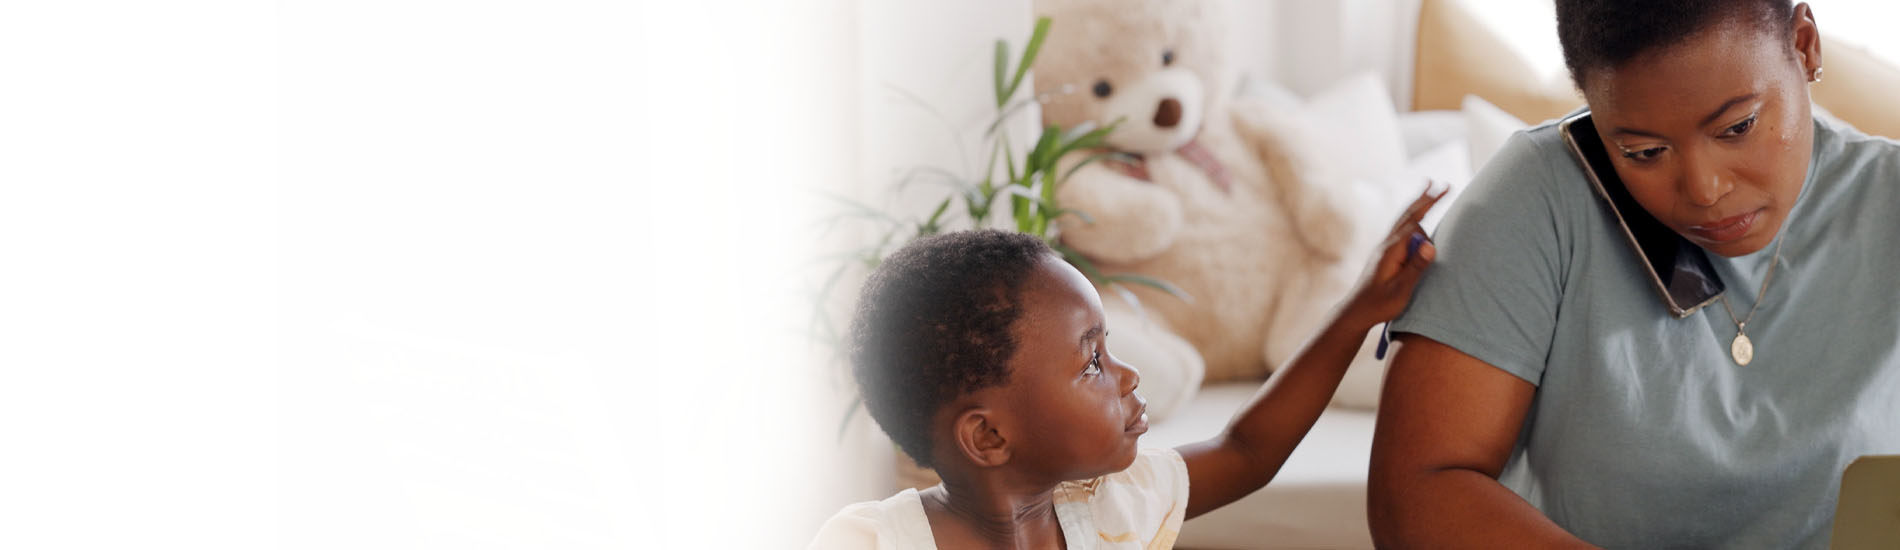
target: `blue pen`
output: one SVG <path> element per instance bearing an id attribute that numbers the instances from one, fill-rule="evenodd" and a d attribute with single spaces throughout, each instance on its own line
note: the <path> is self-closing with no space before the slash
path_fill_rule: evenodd
<path id="1" fill-rule="evenodd" d="M 1382 324 L 1381 334 L 1378 346 L 1375 351 L 1375 359 L 1381 360 L 1385 359 L 1389 346 L 1390 340 L 1390 321 Z M 1408 243 L 1406 260 L 1409 261 L 1415 256 L 1418 250 L 1425 240 L 1424 236 L 1420 234 L 1413 234 Z"/>

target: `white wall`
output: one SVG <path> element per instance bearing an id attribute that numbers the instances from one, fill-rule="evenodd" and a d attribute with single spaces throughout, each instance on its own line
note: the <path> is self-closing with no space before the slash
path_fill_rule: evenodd
<path id="1" fill-rule="evenodd" d="M 811 240 L 799 232 L 812 190 L 854 176 L 853 7 L 847 0 L 511 3 L 416 0 L 7 3 L 0 11 L 0 195 L 0 437 L 8 449 L 0 479 L 0 548 L 796 548 L 811 533 L 822 448 L 833 436 L 799 337 L 792 269 L 805 263 Z"/>
<path id="2" fill-rule="evenodd" d="M 880 0 L 859 0 L 853 4 L 854 67 L 852 75 L 854 166 L 850 177 L 813 190 L 847 197 L 911 220 L 923 218 L 947 194 L 944 187 L 927 184 L 910 186 L 901 194 L 894 187 L 917 168 L 937 169 L 972 178 L 982 171 L 985 154 L 983 133 L 995 117 L 991 69 L 995 39 L 1009 41 L 1012 58 L 1018 55 L 1034 24 L 1029 0 L 985 0 L 965 2 L 891 2 Z M 814 354 L 806 372 L 824 383 L 819 397 L 827 437 L 813 442 L 822 466 L 808 473 L 824 485 L 797 514 L 812 532 L 826 516 L 847 503 L 884 498 L 894 491 L 895 446 L 860 409 L 846 417 L 856 394 L 844 365 L 823 349 Z M 846 221 L 837 225 L 817 246 L 823 252 L 846 251 L 871 244 L 885 227 L 878 224 Z M 822 305 L 836 327 L 844 327 L 864 270 L 852 266 Z M 1013 116 L 1005 127 L 1018 143 L 1027 143 L 1039 125 L 1039 112 L 1032 108 Z M 834 202 L 822 202 L 815 213 L 820 217 L 847 209 Z M 1022 85 L 1025 94 L 1034 87 L 1030 80 Z M 823 272 L 836 263 L 820 262 Z"/>
<path id="3" fill-rule="evenodd" d="M 1299 96 L 1310 96 L 1343 78 L 1363 71 L 1372 71 L 1384 80 L 1396 106 L 1409 106 L 1412 56 L 1419 0 L 1332 0 L 1322 1 L 1274 0 L 1272 13 L 1258 32 L 1272 34 L 1275 42 L 1269 53 L 1275 60 L 1255 65 L 1273 68 L 1268 77 Z"/>
<path id="4" fill-rule="evenodd" d="M 1888 62 L 1900 65 L 1900 32 L 1894 32 L 1893 22 L 1900 20 L 1900 5 L 1888 0 L 1808 0 L 1816 19 L 1816 24 L 1824 35 L 1864 47 Z"/>
<path id="5" fill-rule="evenodd" d="M 850 186 L 855 195 L 904 212 L 928 212 L 943 195 L 941 187 L 929 187 L 894 195 L 888 190 L 914 168 L 938 168 L 969 178 L 981 173 L 986 157 L 984 132 L 996 115 L 992 85 L 994 41 L 1001 39 L 1009 42 L 1011 63 L 1020 55 L 1034 23 L 1029 0 L 979 0 L 952 2 L 898 2 L 859 0 L 860 68 L 857 91 L 860 96 L 861 170 Z M 1040 126 L 1038 110 L 1030 107 L 1011 117 L 1006 127 L 1018 144 L 1034 137 Z M 1023 83 L 1018 97 L 1026 97 L 1033 88 L 1033 78 Z"/>
<path id="6" fill-rule="evenodd" d="M 282 262 L 282 537 L 291 548 L 774 548 L 799 546 L 829 511 L 812 503 L 827 492 L 835 414 L 803 338 L 800 270 L 813 254 L 809 217 L 817 191 L 855 175 L 855 6 L 850 2 L 571 2 L 515 4 L 380 0 L 287 3 L 283 10 Z M 215 516 L 198 530 L 218 532 Z"/>

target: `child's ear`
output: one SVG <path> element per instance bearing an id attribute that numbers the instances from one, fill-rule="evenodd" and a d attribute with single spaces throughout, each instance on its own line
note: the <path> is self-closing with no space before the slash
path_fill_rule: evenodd
<path id="1" fill-rule="evenodd" d="M 996 467 L 1007 463 L 1010 457 L 1010 450 L 1008 442 L 997 428 L 995 412 L 985 407 L 973 407 L 962 412 L 955 419 L 953 425 L 953 434 L 958 450 L 968 460 L 980 467 Z"/>

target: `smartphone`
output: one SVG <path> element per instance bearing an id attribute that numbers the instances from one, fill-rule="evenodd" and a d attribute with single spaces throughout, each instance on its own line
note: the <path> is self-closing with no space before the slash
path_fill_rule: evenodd
<path id="1" fill-rule="evenodd" d="M 1677 319 L 1684 318 L 1720 298 L 1726 287 L 1711 265 L 1705 251 L 1658 221 L 1637 203 L 1620 180 L 1588 111 L 1561 121 L 1560 129 L 1567 147 L 1578 162 L 1608 211 L 1613 215 L 1666 308 Z"/>

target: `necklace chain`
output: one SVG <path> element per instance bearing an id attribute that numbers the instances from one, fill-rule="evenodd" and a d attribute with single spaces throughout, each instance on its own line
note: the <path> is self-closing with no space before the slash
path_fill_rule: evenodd
<path id="1" fill-rule="evenodd" d="M 1769 268 L 1753 305 L 1747 317 L 1739 320 L 1735 318 L 1732 307 L 1728 301 L 1725 293 L 1721 296 L 1724 306 L 1732 321 L 1736 323 L 1738 328 L 1738 334 L 1744 333 L 1746 324 L 1752 320 L 1753 316 L 1757 313 L 1774 274 L 1779 260 L 1779 252 L 1785 239 L 1778 239 L 1771 259 Z"/>

